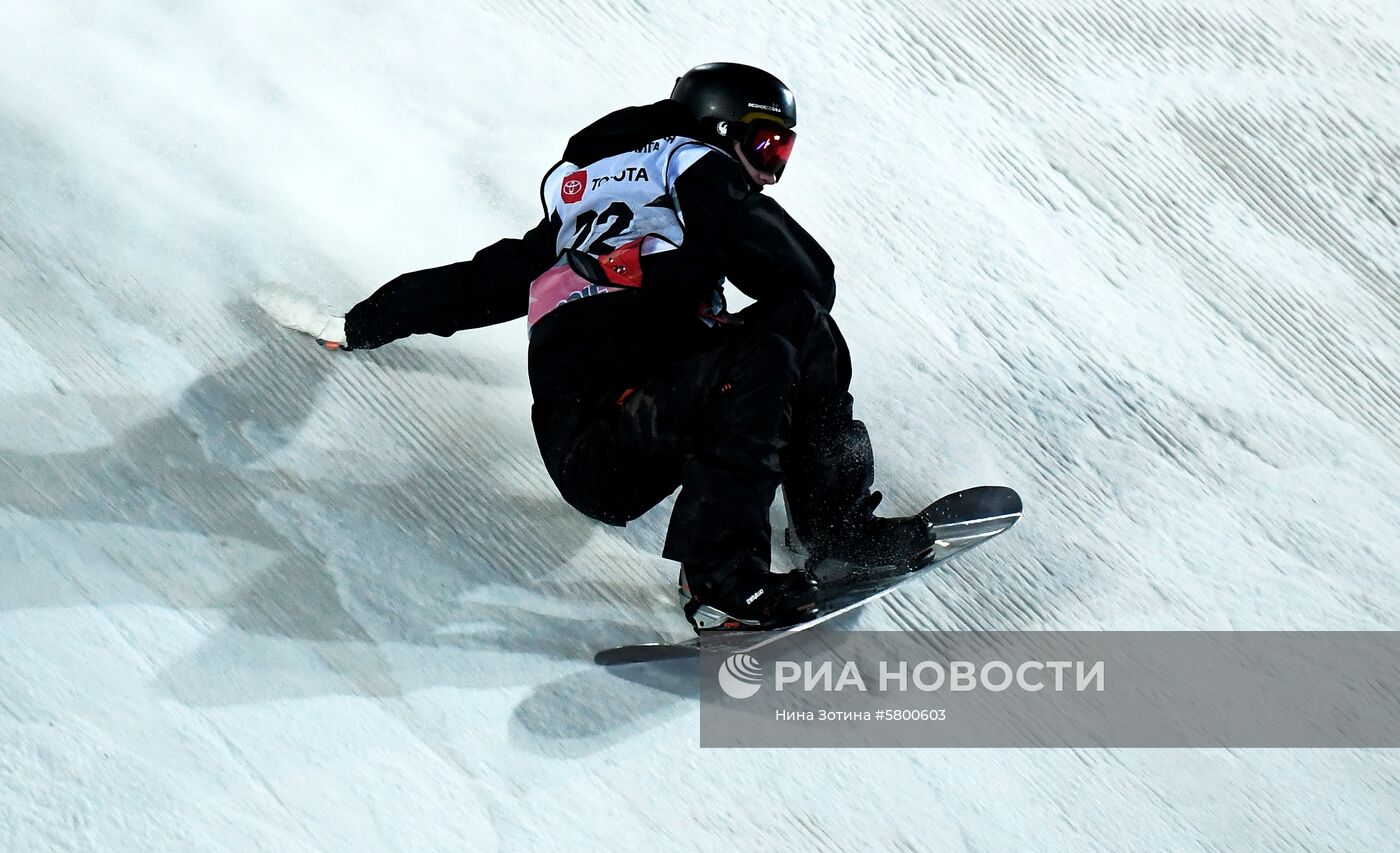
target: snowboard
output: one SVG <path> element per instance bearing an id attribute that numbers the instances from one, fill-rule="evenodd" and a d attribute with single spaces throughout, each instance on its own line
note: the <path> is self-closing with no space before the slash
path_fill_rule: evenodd
<path id="1" fill-rule="evenodd" d="M 976 547 L 1009 529 L 1022 516 L 1022 500 L 1013 489 L 997 486 L 981 486 L 953 493 L 937 500 L 920 514 L 931 523 L 936 540 L 932 549 L 915 569 L 888 567 L 857 567 L 828 559 L 809 566 L 820 586 L 819 613 L 813 619 L 777 629 L 762 631 L 738 631 L 709 633 L 671 643 L 651 643 L 610 648 L 594 654 L 595 663 L 605 666 L 698 656 L 703 650 L 729 654 L 754 650 L 789 635 L 811 629 L 885 596 L 951 558 Z"/>

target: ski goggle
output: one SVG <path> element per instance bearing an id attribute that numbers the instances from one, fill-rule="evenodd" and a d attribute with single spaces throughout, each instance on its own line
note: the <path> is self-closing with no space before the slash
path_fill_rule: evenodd
<path id="1" fill-rule="evenodd" d="M 796 138 L 795 131 L 776 121 L 765 119 L 746 121 L 742 126 L 742 136 L 738 137 L 740 150 L 751 165 L 760 171 L 772 174 L 775 178 L 780 176 L 790 157 Z"/>

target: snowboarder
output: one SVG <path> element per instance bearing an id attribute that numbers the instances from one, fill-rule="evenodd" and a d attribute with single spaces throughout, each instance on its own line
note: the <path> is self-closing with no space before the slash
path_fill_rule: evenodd
<path id="1" fill-rule="evenodd" d="M 340 317 L 322 318 L 304 328 L 331 349 L 370 349 L 413 334 L 441 335 L 527 317 L 533 425 L 544 464 L 564 499 L 587 516 L 617 526 L 637 518 L 680 487 L 662 555 L 680 563 L 685 615 L 697 631 L 768 629 L 814 617 L 819 592 L 810 572 L 770 572 L 770 506 L 781 483 L 795 536 L 810 554 L 860 565 L 915 565 L 932 546 L 928 523 L 919 517 L 889 518 L 874 516 L 873 457 L 866 426 L 852 417 L 850 354 L 831 313 L 835 297 L 834 262 L 816 241 L 762 190 L 779 181 L 795 144 L 796 102 L 790 89 L 770 73 L 741 64 L 715 63 L 696 67 L 677 80 L 669 99 L 608 114 L 573 136 L 542 184 L 543 219 L 521 237 L 486 246 L 469 261 L 400 275 Z M 756 301 L 738 313 L 727 312 L 722 287 L 725 279 Z"/>

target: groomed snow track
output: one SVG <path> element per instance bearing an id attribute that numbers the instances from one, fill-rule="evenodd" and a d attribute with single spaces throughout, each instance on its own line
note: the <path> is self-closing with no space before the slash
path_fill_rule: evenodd
<path id="1" fill-rule="evenodd" d="M 0 3 L 0 848 L 7 850 L 264 850 L 665 849 L 729 844 L 787 850 L 1387 850 L 1400 835 L 1400 762 L 1388 751 L 1190 750 L 700 751 L 694 683 L 665 673 L 619 678 L 590 663 L 597 648 L 683 634 L 661 548 L 664 506 L 623 531 L 587 523 L 558 500 L 535 454 L 521 325 L 333 355 L 274 325 L 252 302 L 260 282 L 289 281 L 343 309 L 401 271 L 455 261 L 536 221 L 538 180 L 572 131 L 617 105 L 661 98 L 684 67 L 721 58 L 763 64 L 794 85 L 800 102 L 799 146 L 776 197 L 828 246 L 839 267 L 837 316 L 856 352 L 858 410 L 873 432 L 887 505 L 904 510 L 964 485 L 1005 482 L 1023 494 L 1028 514 L 1011 534 L 862 614 L 861 627 L 1041 629 L 1397 629 L 1400 610 L 1400 7 L 1384 0 L 814 2 L 758 10 L 752 3 L 415 3 L 396 11 L 359 5 Z"/>

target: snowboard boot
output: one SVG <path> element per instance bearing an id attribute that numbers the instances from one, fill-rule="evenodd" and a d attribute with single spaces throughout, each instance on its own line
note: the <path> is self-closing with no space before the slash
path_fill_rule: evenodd
<path id="1" fill-rule="evenodd" d="M 906 517 L 879 517 L 873 512 L 883 498 L 879 491 L 873 491 L 836 516 L 830 525 L 804 531 L 791 527 L 787 530 L 788 546 L 807 552 L 809 568 L 822 560 L 835 560 L 861 568 L 890 567 L 911 571 L 924 564 L 932 553 L 935 543 L 932 526 L 923 513 Z"/>
<path id="2" fill-rule="evenodd" d="M 748 554 L 720 564 L 683 564 L 678 581 L 678 588 L 684 607 L 684 615 L 698 633 L 771 630 L 809 620 L 818 614 L 818 588 L 811 575 L 801 569 L 786 573 L 774 573 Z"/>

